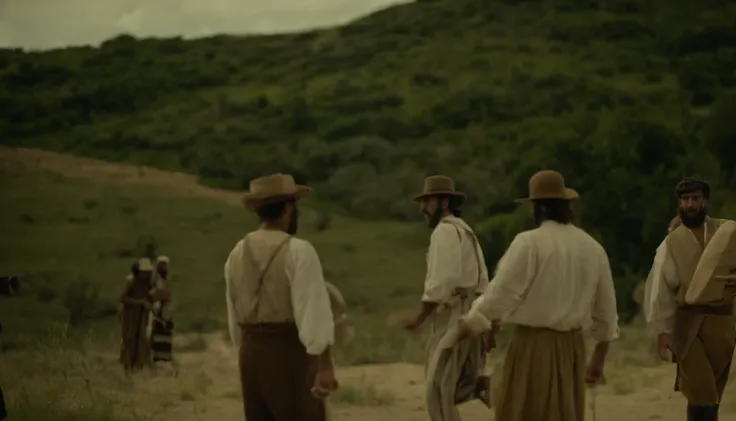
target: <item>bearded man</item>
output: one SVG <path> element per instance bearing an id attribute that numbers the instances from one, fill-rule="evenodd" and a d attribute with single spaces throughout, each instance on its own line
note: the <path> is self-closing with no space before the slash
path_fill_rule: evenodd
<path id="1" fill-rule="evenodd" d="M 471 338 L 458 344 L 446 354 L 438 347 L 439 341 L 448 329 L 469 308 L 473 300 L 482 294 L 488 282 L 488 274 L 481 247 L 473 230 L 461 217 L 461 207 L 465 194 L 455 190 L 454 180 L 446 176 L 436 175 L 426 178 L 423 192 L 415 196 L 414 200 L 420 203 L 420 209 L 427 219 L 429 227 L 433 229 L 427 259 L 427 270 L 421 308 L 409 316 L 403 323 L 404 328 L 411 331 L 418 329 L 431 317 L 432 330 L 429 342 L 425 370 L 427 379 L 426 392 L 426 403 L 431 421 L 460 421 L 456 405 L 478 398 L 490 407 L 490 378 L 479 374 L 485 362 L 485 353 L 493 346 L 491 327 L 483 338 Z"/>
<path id="2" fill-rule="evenodd" d="M 261 221 L 260 227 L 238 242 L 225 262 L 226 299 L 230 336 L 239 351 L 240 378 L 243 393 L 245 416 L 248 421 L 324 421 L 327 417 L 324 398 L 337 388 L 330 349 L 334 342 L 334 324 L 331 306 L 318 253 L 308 241 L 294 237 L 298 228 L 299 212 L 298 201 L 312 190 L 305 186 L 296 185 L 291 175 L 275 174 L 251 180 L 249 193 L 243 198 L 245 206 L 256 213 Z"/>
<path id="3" fill-rule="evenodd" d="M 529 180 L 529 196 L 517 202 L 532 203 L 533 215 L 536 228 L 517 235 L 500 261 L 495 275 L 482 296 L 474 302 L 469 312 L 457 325 L 457 341 L 478 335 L 490 327 L 490 320 L 498 319 L 516 326 L 505 359 L 495 419 L 501 421 L 583 421 L 585 417 L 585 385 L 595 385 L 601 377 L 610 341 L 618 337 L 618 320 L 614 287 L 607 255 L 602 246 L 588 234 L 571 223 L 572 215 L 569 201 L 575 197 L 566 189 L 563 176 L 559 172 L 546 170 L 537 173 Z M 588 331 L 597 343 L 586 368 L 584 330 Z"/>
<path id="4" fill-rule="evenodd" d="M 736 339 L 733 311 L 733 280 L 729 281 L 722 299 L 705 305 L 689 305 L 685 299 L 697 266 L 706 247 L 725 220 L 710 218 L 708 214 L 708 204 L 710 197 L 710 185 L 699 178 L 686 178 L 676 185 L 675 191 L 679 202 L 678 214 L 681 224 L 669 233 L 657 252 L 652 270 L 651 291 L 648 298 L 647 320 L 652 330 L 657 334 L 659 355 L 663 361 L 676 361 L 677 367 L 675 390 L 681 392 L 687 400 L 687 420 L 692 421 L 717 421 L 719 407 L 728 378 Z"/>

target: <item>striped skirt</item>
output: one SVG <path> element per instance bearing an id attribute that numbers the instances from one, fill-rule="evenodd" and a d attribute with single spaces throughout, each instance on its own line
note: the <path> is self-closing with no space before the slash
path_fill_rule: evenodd
<path id="1" fill-rule="evenodd" d="M 151 346 L 152 358 L 154 362 L 163 361 L 168 362 L 172 360 L 173 324 L 171 321 L 162 321 L 157 319 L 153 319 L 150 342 Z"/>

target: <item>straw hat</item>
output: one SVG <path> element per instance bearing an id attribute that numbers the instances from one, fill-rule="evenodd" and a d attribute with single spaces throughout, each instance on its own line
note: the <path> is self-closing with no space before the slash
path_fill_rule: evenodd
<path id="1" fill-rule="evenodd" d="M 452 178 L 442 175 L 433 175 L 425 178 L 423 192 L 414 196 L 413 201 L 419 201 L 428 196 L 441 195 L 448 195 L 458 197 L 465 197 L 464 193 L 455 190 L 455 184 Z"/>
<path id="2" fill-rule="evenodd" d="M 572 200 L 580 197 L 578 193 L 572 189 L 566 188 L 564 178 L 559 172 L 548 170 L 544 170 L 538 172 L 531 177 L 529 183 L 529 196 L 526 198 L 514 200 L 518 203 L 524 203 L 540 199 L 555 199 Z"/>
<path id="3" fill-rule="evenodd" d="M 260 205 L 280 202 L 292 198 L 300 198 L 307 195 L 312 191 L 309 187 L 296 184 L 292 176 L 288 174 L 277 173 L 271 175 L 260 177 L 250 181 L 249 192 L 245 194 L 243 201 L 244 205 L 251 209 Z"/>

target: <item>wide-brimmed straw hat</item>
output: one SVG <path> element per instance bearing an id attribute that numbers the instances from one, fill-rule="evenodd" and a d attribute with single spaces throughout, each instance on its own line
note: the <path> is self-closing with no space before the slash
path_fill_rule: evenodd
<path id="1" fill-rule="evenodd" d="M 310 188 L 306 186 L 296 184 L 292 176 L 288 174 L 277 173 L 271 175 L 260 177 L 250 181 L 249 192 L 244 195 L 243 199 L 243 203 L 247 208 L 252 209 L 260 205 L 275 203 L 293 198 L 301 198 L 307 195 L 311 192 Z"/>
<path id="2" fill-rule="evenodd" d="M 413 201 L 419 201 L 428 196 L 442 195 L 446 195 L 465 198 L 465 193 L 455 190 L 455 184 L 453 179 L 447 176 L 441 175 L 433 175 L 425 178 L 423 192 L 413 196 Z"/>
<path id="3" fill-rule="evenodd" d="M 138 260 L 138 270 L 141 271 L 152 271 L 153 267 L 150 259 L 148 258 L 142 258 Z"/>
<path id="4" fill-rule="evenodd" d="M 518 203 L 524 203 L 541 199 L 553 199 L 572 200 L 580 197 L 576 191 L 565 186 L 564 177 L 558 172 L 550 170 L 544 170 L 538 172 L 531 177 L 529 183 L 529 196 L 526 198 L 514 200 Z"/>

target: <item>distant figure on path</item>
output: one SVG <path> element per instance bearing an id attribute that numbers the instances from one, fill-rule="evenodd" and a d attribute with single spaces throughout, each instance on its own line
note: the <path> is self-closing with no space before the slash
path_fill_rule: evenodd
<path id="1" fill-rule="evenodd" d="M 156 272 L 153 282 L 153 286 L 149 293 L 153 301 L 151 335 L 150 340 L 152 359 L 154 363 L 159 362 L 166 362 L 171 363 L 176 375 L 177 371 L 172 355 L 173 334 L 172 293 L 168 278 L 170 258 L 160 255 L 157 259 Z"/>
<path id="2" fill-rule="evenodd" d="M 403 321 L 403 328 L 412 331 L 419 328 L 429 319 L 432 327 L 428 347 L 425 367 L 426 383 L 426 403 L 431 421 L 460 421 L 460 417 L 456 405 L 478 398 L 490 407 L 490 377 L 480 375 L 485 362 L 485 353 L 491 349 L 493 337 L 490 327 L 483 338 L 470 338 L 459 343 L 447 354 L 438 348 L 439 340 L 461 315 L 468 311 L 473 301 L 482 294 L 488 283 L 488 274 L 482 249 L 473 230 L 460 216 L 465 194 L 455 190 L 454 180 L 446 176 L 436 175 L 425 178 L 424 191 L 414 197 L 433 231 L 427 256 L 427 270 L 421 307 Z"/>
<path id="3" fill-rule="evenodd" d="M 334 322 L 321 264 L 317 252 L 309 242 L 295 237 L 298 227 L 299 213 L 298 200 L 312 191 L 308 187 L 295 184 L 291 175 L 275 174 L 252 180 L 244 201 L 247 208 L 256 212 L 261 220 L 261 226 L 236 244 L 225 263 L 226 299 L 230 336 L 235 346 L 239 348 L 239 362 L 245 414 L 248 421 L 325 421 L 328 416 L 324 398 L 337 388 L 330 348 L 334 343 Z"/>
<path id="4" fill-rule="evenodd" d="M 146 337 L 149 316 L 152 306 L 149 294 L 151 287 L 152 265 L 149 259 L 145 258 L 139 260 L 133 270 L 133 280 L 126 280 L 120 298 L 120 302 L 123 306 L 121 317 L 122 338 L 120 354 L 120 361 L 123 365 L 126 373 L 136 372 L 150 363 L 149 344 Z"/>
<path id="5" fill-rule="evenodd" d="M 652 269 L 647 305 L 646 318 L 651 328 L 657 336 L 660 358 L 665 361 L 675 361 L 677 365 L 675 390 L 682 392 L 688 402 L 686 418 L 690 421 L 717 421 L 720 402 L 728 379 L 736 340 L 733 310 L 733 294 L 736 290 L 733 279 L 728 282 L 721 300 L 704 304 L 687 304 L 685 298 L 699 262 L 704 251 L 725 220 L 709 218 L 708 213 L 708 204 L 710 197 L 710 186 L 706 181 L 695 178 L 686 178 L 677 184 L 675 191 L 679 201 L 678 215 L 681 223 L 670 232 L 657 250 Z"/>
<path id="6" fill-rule="evenodd" d="M 529 180 L 529 198 L 516 200 L 532 204 L 536 228 L 517 235 L 500 261 L 495 275 L 482 297 L 475 301 L 470 311 L 457 326 L 459 339 L 477 335 L 489 329 L 494 318 L 516 325 L 505 359 L 495 418 L 500 421 L 583 421 L 585 417 L 585 385 L 594 386 L 601 378 L 610 341 L 618 337 L 618 320 L 614 287 L 608 259 L 604 248 L 589 235 L 571 223 L 570 194 L 566 191 L 563 175 L 554 171 L 540 171 Z M 586 369 L 583 330 L 588 330 L 597 343 Z"/>

